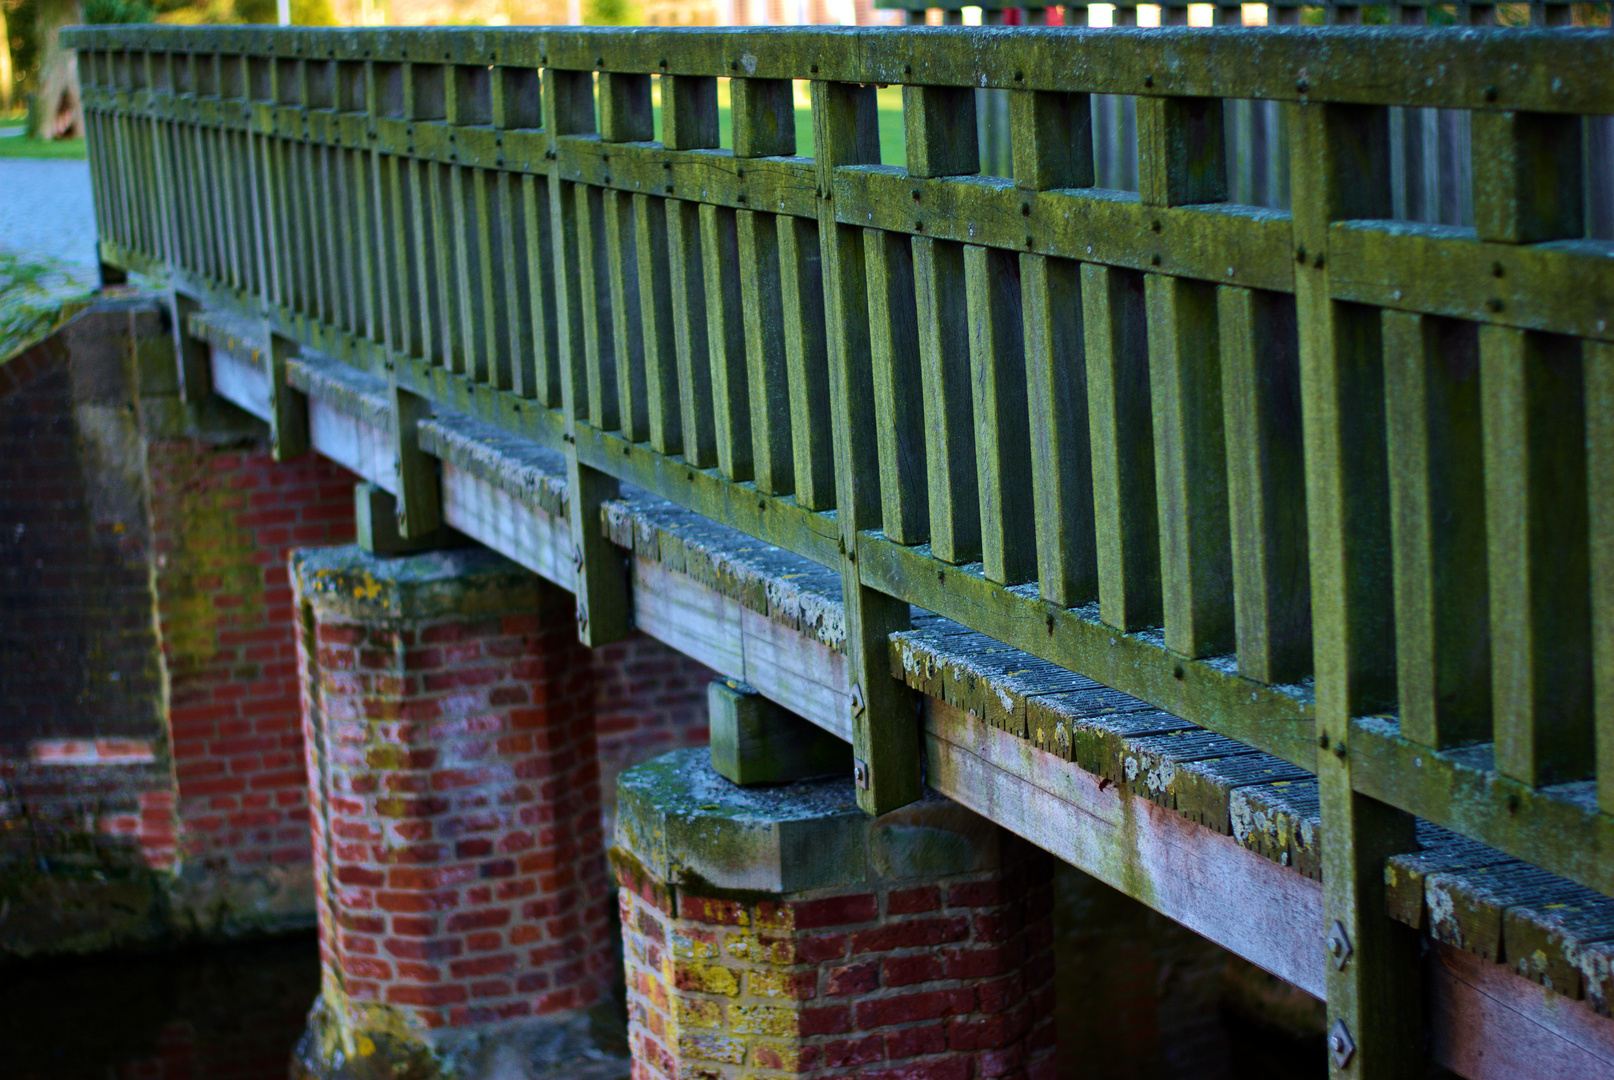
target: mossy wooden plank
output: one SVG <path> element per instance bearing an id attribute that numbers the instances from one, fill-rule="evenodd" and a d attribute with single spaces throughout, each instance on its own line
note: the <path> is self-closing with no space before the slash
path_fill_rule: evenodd
<path id="1" fill-rule="evenodd" d="M 913 252 L 906 238 L 871 228 L 863 232 L 875 430 L 879 468 L 880 527 L 887 537 L 903 545 L 927 541 L 930 513 L 926 475 L 926 437 L 923 397 L 912 392 L 921 380 Z"/>
<path id="2" fill-rule="evenodd" d="M 814 169 L 811 159 L 792 157 L 745 159 L 728 150 L 710 149 L 677 152 L 654 144 L 607 144 L 591 138 L 558 139 L 557 173 L 570 180 L 623 191 L 674 195 L 694 201 L 733 208 L 750 208 L 807 217 L 815 216 Z"/>
<path id="3" fill-rule="evenodd" d="M 1241 674 L 1262 683 L 1298 682 L 1311 668 L 1310 586 L 1307 553 L 1303 443 L 1301 428 L 1297 331 L 1292 301 L 1281 295 L 1225 286 L 1218 289 L 1218 320 L 1221 349 L 1222 398 L 1228 462 L 1228 494 L 1237 652 Z"/>
<path id="4" fill-rule="evenodd" d="M 506 300 L 510 281 L 501 274 L 496 277 L 495 266 L 502 270 L 502 261 L 497 250 L 502 235 L 508 227 L 497 198 L 498 174 L 491 170 L 475 168 L 468 171 L 471 203 L 467 213 L 472 222 L 475 241 L 477 304 L 479 314 L 481 350 L 484 355 L 482 381 L 499 390 L 508 390 L 512 384 L 511 342 L 507 334 Z"/>
<path id="5" fill-rule="evenodd" d="M 980 151 L 977 140 L 976 95 L 972 87 L 926 86 L 903 86 L 903 109 L 908 175 L 917 178 L 932 178 L 975 174 L 980 171 Z"/>
<path id="6" fill-rule="evenodd" d="M 792 432 L 785 336 L 778 219 L 775 215 L 741 210 L 736 214 L 738 230 L 738 270 L 740 286 L 754 474 L 757 490 L 770 494 L 791 494 L 794 490 Z"/>
<path id="7" fill-rule="evenodd" d="M 1226 144 L 1222 100 L 1212 97 L 1139 97 L 1137 106 L 1139 187 L 1142 203 L 1152 206 L 1175 206 L 1224 202 L 1227 196 Z"/>
<path id="8" fill-rule="evenodd" d="M 1201 657 L 1229 652 L 1235 644 L 1233 590 L 1216 288 L 1210 285 L 1159 275 L 1147 275 L 1145 282 L 1152 417 L 1161 557 L 1161 582 L 1167 647 L 1186 656 Z"/>
<path id="9" fill-rule="evenodd" d="M 1048 253 L 1130 268 L 1281 291 L 1292 291 L 1294 271 L 1288 216 L 1274 211 L 1240 206 L 1151 207 L 1129 192 L 1097 189 L 1030 192 L 1017 187 L 1013 181 L 996 177 L 960 177 L 930 180 L 913 178 L 892 166 L 837 169 L 833 180 L 839 221 L 1013 250 Z"/>
<path id="10" fill-rule="evenodd" d="M 1475 232 L 1481 239 L 1506 243 L 1533 243 L 1561 239 L 1578 239 L 1584 235 L 1582 117 L 1511 111 L 1501 112 L 1475 112 L 1471 119 L 1474 170 L 1473 181 Z"/>
<path id="11" fill-rule="evenodd" d="M 1142 275 L 1094 264 L 1083 264 L 1081 271 L 1083 321 L 1096 533 L 1095 555 L 1100 609 L 1105 622 L 1125 632 L 1159 624 L 1162 612 L 1159 540 L 1144 289 Z"/>
<path id="12" fill-rule="evenodd" d="M 1399 719 L 1404 737 L 1438 749 L 1491 738 L 1491 645 L 1485 545 L 1485 489 L 1477 342 L 1472 326 L 1389 310 L 1382 315 L 1394 554 Z"/>
<path id="13" fill-rule="evenodd" d="M 600 72 L 598 83 L 600 136 L 605 142 L 614 143 L 648 141 L 654 138 L 653 114 L 650 75 L 645 73 Z"/>
<path id="14" fill-rule="evenodd" d="M 718 77 L 740 71 L 752 78 L 820 78 L 831 81 L 900 84 L 909 79 L 937 85 L 983 85 L 1005 88 L 1232 98 L 1267 97 L 1279 100 L 1604 114 L 1614 113 L 1614 89 L 1599 77 L 1614 61 L 1614 42 L 1570 30 L 1532 29 L 1506 34 L 1455 34 L 1438 27 L 1300 29 L 1254 35 L 1207 33 L 1196 27 L 1087 29 L 1029 27 L 986 35 L 973 26 L 914 29 L 828 28 L 670 30 L 564 27 L 491 29 L 394 28 L 336 33 L 339 53 L 395 64 L 427 42 L 450 63 L 486 64 L 494 51 L 502 64 L 536 67 L 541 63 L 586 73 L 596 70 Z M 283 40 L 313 42 L 320 29 L 127 27 L 74 29 L 64 40 L 94 48 L 188 49 L 190 41 L 203 36 L 222 52 L 267 55 Z M 1439 68 L 1447 77 L 1430 81 L 1426 72 Z"/>
<path id="15" fill-rule="evenodd" d="M 670 73 L 665 65 L 658 63 L 656 70 L 661 77 L 663 144 L 667 149 L 682 150 L 716 148 L 720 142 L 719 122 L 720 116 L 717 101 L 717 82 L 714 75 Z M 680 69 L 689 70 L 685 65 L 680 64 Z"/>
<path id="16" fill-rule="evenodd" d="M 266 335 L 268 340 L 262 356 L 269 390 L 270 448 L 275 461 L 285 461 L 307 454 L 309 447 L 307 398 L 286 381 L 286 365 L 299 351 L 298 343 L 269 329 Z"/>
<path id="17" fill-rule="evenodd" d="M 437 462 L 420 449 L 419 424 L 433 414 L 430 400 L 403 387 L 393 377 L 389 386 L 392 421 L 392 437 L 396 455 L 397 531 L 404 540 L 415 540 L 431 536 L 442 526 L 441 491 Z"/>
<path id="18" fill-rule="evenodd" d="M 975 452 L 976 432 L 970 370 L 968 310 L 963 245 L 919 235 L 912 238 L 913 283 L 917 306 L 919 382 L 924 409 L 923 430 L 931 553 L 937 558 L 955 565 L 981 557 L 981 520 Z"/>
<path id="19" fill-rule="evenodd" d="M 525 201 L 521 188 L 524 177 L 503 172 L 488 176 L 501 227 L 495 234 L 499 289 L 500 331 L 506 352 L 503 373 L 505 380 L 499 387 L 530 397 L 535 347 L 529 303 L 532 285 L 528 277 L 530 267 L 527 257 L 528 232 Z"/>
<path id="20" fill-rule="evenodd" d="M 513 387 L 520 396 L 537 400 L 539 404 L 551 407 L 559 405 L 559 346 L 553 254 L 554 250 L 553 228 L 548 189 L 553 179 L 530 176 L 521 177 L 522 214 L 526 232 L 526 306 L 531 325 L 533 348 L 530 364 L 518 363 L 515 372 L 525 380 Z"/>
<path id="21" fill-rule="evenodd" d="M 1482 389 L 1486 534 L 1488 549 L 1491 654 L 1498 770 L 1532 787 L 1593 776 L 1595 762 L 1590 634 L 1585 404 L 1581 349 L 1573 343 L 1515 329 L 1486 326 L 1479 333 L 1480 384 Z"/>
<path id="22" fill-rule="evenodd" d="M 719 471 L 730 481 L 748 481 L 754 477 L 744 319 L 741 302 L 738 226 L 734 210 L 702 203 L 699 208 L 700 246 L 703 269 L 713 426 Z"/>
<path id="23" fill-rule="evenodd" d="M 1230 794 L 1229 803 L 1231 835 L 1242 846 L 1314 880 L 1321 880 L 1321 831 L 1318 786 L 1314 778 L 1238 788 Z"/>

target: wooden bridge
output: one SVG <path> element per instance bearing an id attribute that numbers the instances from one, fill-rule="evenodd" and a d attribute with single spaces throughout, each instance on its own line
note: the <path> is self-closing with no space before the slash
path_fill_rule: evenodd
<path id="1" fill-rule="evenodd" d="M 187 400 L 218 394 L 269 421 L 280 456 L 319 451 L 395 494 L 405 537 L 451 526 L 577 592 L 579 634 L 595 645 L 643 628 L 853 742 L 860 803 L 873 814 L 904 806 L 928 784 L 1328 1002 L 1335 1076 L 1421 1076 L 1425 1054 L 1468 1077 L 1614 1075 L 1614 567 L 1614 248 L 1606 231 L 1614 37 L 1605 29 L 947 29 L 323 30 L 92 28 L 71 31 L 83 78 L 104 263 L 173 289 Z M 1407 155 L 1456 124 L 1472 149 L 1439 179 Z"/>

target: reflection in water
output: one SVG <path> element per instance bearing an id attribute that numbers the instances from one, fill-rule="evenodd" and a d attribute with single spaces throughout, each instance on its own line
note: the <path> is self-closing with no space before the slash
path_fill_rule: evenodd
<path id="1" fill-rule="evenodd" d="M 166 954 L 41 961 L 0 967 L 0 1075 L 7 1080 L 286 1080 L 290 1054 L 319 988 L 318 952 L 312 934 L 260 944 L 202 948 Z"/>

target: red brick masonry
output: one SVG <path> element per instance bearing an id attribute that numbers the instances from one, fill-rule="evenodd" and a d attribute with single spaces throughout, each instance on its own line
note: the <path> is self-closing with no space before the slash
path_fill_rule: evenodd
<path id="1" fill-rule="evenodd" d="M 584 1007 L 600 999 L 611 979 L 608 890 L 602 853 L 591 675 L 587 651 L 577 643 L 571 596 L 480 548 L 387 560 L 345 548 L 296 554 L 294 562 L 301 605 L 305 711 L 327 1006 L 387 1005 L 421 1028 L 468 1025 Z"/>

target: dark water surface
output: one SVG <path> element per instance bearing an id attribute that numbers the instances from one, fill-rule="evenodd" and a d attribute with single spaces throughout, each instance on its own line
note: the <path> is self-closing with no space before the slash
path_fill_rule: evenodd
<path id="1" fill-rule="evenodd" d="M 171 953 L 34 962 L 0 966 L 0 1080 L 286 1080 L 291 1052 L 320 986 L 316 938 L 311 934 L 264 943 L 191 949 Z"/>

